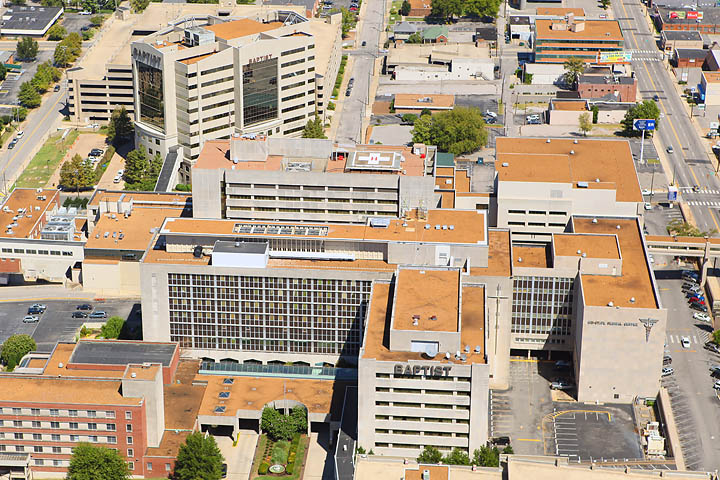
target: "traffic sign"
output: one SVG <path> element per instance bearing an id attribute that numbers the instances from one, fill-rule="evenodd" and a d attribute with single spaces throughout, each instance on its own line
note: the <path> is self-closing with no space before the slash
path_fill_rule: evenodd
<path id="1" fill-rule="evenodd" d="M 633 123 L 633 129 L 645 131 L 645 130 L 650 131 L 655 130 L 656 120 L 654 119 L 635 119 Z"/>

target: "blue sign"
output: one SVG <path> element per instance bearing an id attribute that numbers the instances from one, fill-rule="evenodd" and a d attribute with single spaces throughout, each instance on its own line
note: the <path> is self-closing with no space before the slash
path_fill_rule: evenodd
<path id="1" fill-rule="evenodd" d="M 668 202 L 675 202 L 677 201 L 678 191 L 677 187 L 671 186 L 669 186 L 668 191 Z"/>
<path id="2" fill-rule="evenodd" d="M 636 130 L 645 130 L 650 131 L 655 130 L 656 119 L 635 119 L 632 127 Z"/>

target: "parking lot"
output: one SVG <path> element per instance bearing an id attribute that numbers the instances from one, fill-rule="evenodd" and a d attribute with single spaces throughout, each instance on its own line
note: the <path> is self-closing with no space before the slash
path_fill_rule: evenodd
<path id="1" fill-rule="evenodd" d="M 62 26 L 66 29 L 68 33 L 81 33 L 83 27 L 86 27 L 90 25 L 90 21 L 91 15 L 80 15 L 77 13 L 71 13 L 65 12 L 63 16 L 62 22 Z"/>
<path id="2" fill-rule="evenodd" d="M 27 62 L 22 62 L 22 69 L 19 75 L 13 74 L 7 75 L 6 79 L 0 85 L 0 104 L 13 105 L 17 98 L 21 84 L 32 79 L 36 72 L 38 65 L 53 58 L 53 50 L 40 49 L 35 60 Z"/>
<path id="3" fill-rule="evenodd" d="M 95 311 L 105 311 L 108 317 L 117 315 L 127 319 L 133 311 L 132 321 L 140 321 L 135 318 L 140 307 L 134 301 L 126 300 L 88 301 L 78 300 L 54 300 L 37 302 L 47 305 L 47 309 L 40 317 L 39 322 L 27 324 L 22 321 L 33 301 L 3 303 L 0 312 L 0 343 L 4 342 L 9 336 L 17 334 L 29 334 L 35 339 L 39 351 L 49 352 L 58 341 L 74 341 L 76 334 L 84 322 L 101 322 L 103 319 L 72 318 L 72 313 L 76 311 L 77 305 L 87 303 L 93 306 Z"/>
<path id="4" fill-rule="evenodd" d="M 503 391 L 492 390 L 490 408 L 490 437 L 509 436 L 515 453 L 525 455 L 561 455 L 576 461 L 605 460 L 620 461 L 644 459 L 630 405 L 593 405 L 577 403 L 568 393 L 550 390 L 550 382 L 559 378 L 572 382 L 572 373 L 570 369 L 556 367 L 555 362 L 513 357 L 510 366 L 510 389 Z"/>

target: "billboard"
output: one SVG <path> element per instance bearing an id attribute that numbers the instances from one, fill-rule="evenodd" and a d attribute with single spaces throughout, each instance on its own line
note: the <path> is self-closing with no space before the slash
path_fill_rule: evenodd
<path id="1" fill-rule="evenodd" d="M 705 17 L 702 11 L 669 11 L 668 14 L 669 19 L 676 19 L 701 20 Z"/>
<path id="2" fill-rule="evenodd" d="M 596 63 L 605 64 L 630 63 L 632 59 L 632 51 L 618 51 L 616 52 L 598 52 L 597 59 Z"/>
<path id="3" fill-rule="evenodd" d="M 670 11 L 668 15 L 670 19 L 685 19 L 686 17 L 686 12 L 684 11 Z"/>

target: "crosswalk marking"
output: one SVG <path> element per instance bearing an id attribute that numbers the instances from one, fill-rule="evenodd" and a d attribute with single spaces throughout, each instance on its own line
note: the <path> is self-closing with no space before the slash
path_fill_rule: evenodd
<path id="1" fill-rule="evenodd" d="M 689 201 L 688 200 L 687 205 L 694 206 L 713 206 L 720 207 L 720 201 Z"/>
<path id="2" fill-rule="evenodd" d="M 700 343 L 705 343 L 709 337 L 709 334 L 706 332 L 702 332 L 700 335 L 701 337 L 699 342 L 697 338 L 694 334 L 692 337 L 688 337 L 691 341 L 691 343 L 699 344 Z M 669 343 L 681 343 L 682 335 L 668 335 Z M 704 334 L 708 336 L 704 339 Z"/>
<path id="3" fill-rule="evenodd" d="M 693 193 L 702 194 L 720 194 L 720 190 L 710 189 L 701 189 L 696 192 Z M 693 191 L 693 187 L 679 187 L 680 192 L 689 192 Z"/>

